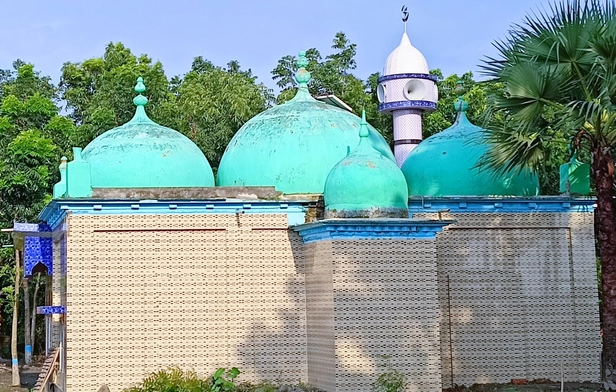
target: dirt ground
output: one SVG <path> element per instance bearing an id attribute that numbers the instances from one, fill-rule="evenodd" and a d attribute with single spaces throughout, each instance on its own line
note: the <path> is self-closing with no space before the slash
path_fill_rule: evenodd
<path id="1" fill-rule="evenodd" d="M 532 383 L 525 385 L 499 384 L 494 384 L 474 385 L 470 387 L 460 387 L 453 389 L 444 389 L 443 392 L 553 392 L 560 392 L 561 388 L 560 383 L 549 383 Z M 12 379 L 10 366 L 8 362 L 0 362 L 0 392 L 29 392 L 34 386 L 37 380 L 41 367 L 31 366 L 22 366 L 21 371 L 21 388 L 11 387 Z M 603 391 L 601 384 L 591 383 L 565 383 L 564 392 L 594 392 Z"/>
<path id="2" fill-rule="evenodd" d="M 11 369 L 8 362 L 0 362 L 0 392 L 26 392 L 30 391 L 30 388 L 33 388 L 38 378 L 40 367 L 31 366 L 22 366 L 20 372 L 21 384 L 21 388 L 15 387 L 11 387 L 12 381 L 12 376 Z"/>
<path id="3" fill-rule="evenodd" d="M 442 390 L 445 392 L 549 392 L 561 392 L 561 387 L 560 383 L 551 382 L 545 381 L 547 382 L 537 383 L 531 383 L 524 385 L 500 384 L 492 384 L 474 385 L 470 387 L 461 387 Z M 564 392 L 593 392 L 604 391 L 601 384 L 593 383 L 565 383 L 564 388 Z"/>

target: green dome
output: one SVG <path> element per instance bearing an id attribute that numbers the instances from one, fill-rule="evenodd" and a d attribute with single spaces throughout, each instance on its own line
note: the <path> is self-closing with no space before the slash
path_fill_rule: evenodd
<path id="1" fill-rule="evenodd" d="M 87 145 L 83 151 L 83 159 L 91 165 L 91 187 L 96 188 L 195 187 L 211 187 L 215 185 L 212 169 L 201 150 L 189 139 L 177 131 L 157 124 L 148 118 L 144 109 L 147 99 L 140 94 L 133 100 L 137 107 L 134 117 L 127 123 L 104 133 Z M 135 89 L 139 94 L 146 90 L 140 77 Z"/>
<path id="2" fill-rule="evenodd" d="M 460 99 L 456 104 L 456 108 L 459 112 L 456 122 L 449 128 L 424 140 L 411 152 L 401 168 L 407 180 L 410 196 L 531 196 L 539 194 L 539 186 L 538 179 L 535 173 L 512 173 L 496 176 L 493 171 L 486 169 L 479 170 L 476 166 L 477 162 L 487 151 L 488 146 L 482 142 L 482 128 L 470 123 L 465 113 L 468 105 Z"/>
<path id="3" fill-rule="evenodd" d="M 323 193 L 325 181 L 330 170 L 338 162 L 360 141 L 358 135 L 361 119 L 347 111 L 316 100 L 309 95 L 307 84 L 311 76 L 304 68 L 306 59 L 301 52 L 296 79 L 299 84 L 299 89 L 295 97 L 289 102 L 270 108 L 248 121 L 236 134 L 229 144 L 222 158 L 217 175 L 217 185 L 222 186 L 275 186 L 277 190 L 290 194 L 318 194 Z M 375 128 L 369 127 L 369 139 L 373 146 L 382 154 L 393 161 L 394 157 L 388 144 Z"/>
<path id="4" fill-rule="evenodd" d="M 408 217 L 408 191 L 406 182 L 403 174 L 396 163 L 373 148 L 372 143 L 368 140 L 369 132 L 364 111 L 360 132 L 360 141 L 356 148 L 346 157 L 336 164 L 327 177 L 324 190 L 325 218 L 377 218 L 381 217 L 398 218 Z"/>

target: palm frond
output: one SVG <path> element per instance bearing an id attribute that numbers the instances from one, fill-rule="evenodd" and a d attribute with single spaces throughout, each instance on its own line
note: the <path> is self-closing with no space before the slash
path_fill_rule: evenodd
<path id="1" fill-rule="evenodd" d="M 614 0 L 563 0 L 558 2 L 554 1 L 548 8 L 527 15 L 522 22 L 511 26 L 508 36 L 493 43 L 498 53 L 495 57 L 486 57 L 481 65 L 482 73 L 503 84 L 505 94 L 490 97 L 489 126 L 495 131 L 486 131 L 485 140 L 491 148 L 481 160 L 481 165 L 501 171 L 536 169 L 540 167 L 545 156 L 544 145 L 550 142 L 545 131 L 550 126 L 561 134 L 574 135 L 583 130 L 588 138 L 616 137 L 616 131 L 611 121 L 616 118 L 616 4 Z"/>

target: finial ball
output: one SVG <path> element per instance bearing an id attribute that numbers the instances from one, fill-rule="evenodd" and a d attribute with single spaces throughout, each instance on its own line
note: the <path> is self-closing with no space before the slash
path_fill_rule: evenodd
<path id="1" fill-rule="evenodd" d="M 138 76 L 137 83 L 134 88 L 135 92 L 139 93 L 140 94 L 146 91 L 146 88 L 144 83 L 143 82 L 143 78 Z"/>

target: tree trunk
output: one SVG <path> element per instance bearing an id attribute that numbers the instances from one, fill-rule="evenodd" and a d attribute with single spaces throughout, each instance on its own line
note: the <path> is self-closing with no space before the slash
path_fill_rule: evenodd
<path id="1" fill-rule="evenodd" d="M 22 282 L 23 293 L 24 311 L 24 339 L 25 345 L 24 350 L 24 363 L 30 366 L 31 362 L 32 346 L 31 342 L 30 317 L 30 307 L 29 284 L 29 279 L 24 278 Z"/>
<path id="2" fill-rule="evenodd" d="M 602 281 L 602 320 L 603 342 L 603 369 L 606 389 L 616 389 L 616 221 L 614 211 L 613 195 L 614 173 L 614 161 L 609 146 L 603 146 L 599 143 L 592 153 L 592 175 L 597 194 L 597 206 L 596 210 L 597 228 L 597 237 L 599 245 L 599 255 L 601 259 Z"/>
<path id="3" fill-rule="evenodd" d="M 31 336 L 30 340 L 33 348 L 35 347 L 36 327 L 36 317 L 37 299 L 41 281 L 41 273 L 37 273 L 36 283 L 33 295 L 31 315 Z"/>
<path id="4" fill-rule="evenodd" d="M 20 266 L 20 256 L 19 251 L 15 248 L 15 279 L 13 311 L 11 344 L 12 364 L 12 386 L 21 386 L 18 362 L 17 344 L 18 332 L 18 310 L 19 302 L 20 280 L 21 269 Z"/>

